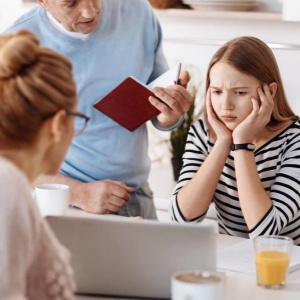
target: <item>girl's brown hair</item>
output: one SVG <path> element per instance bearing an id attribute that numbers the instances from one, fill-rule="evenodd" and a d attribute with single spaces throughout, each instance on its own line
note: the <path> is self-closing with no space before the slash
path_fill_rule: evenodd
<path id="1" fill-rule="evenodd" d="M 37 37 L 28 31 L 23 30 L 15 34 L 0 35 L 0 116 L 0 149 L 7 147 L 29 145 L 35 140 L 37 133 L 46 119 L 55 115 L 58 110 L 63 109 L 71 110 L 75 105 L 77 98 L 75 85 L 72 72 L 72 64 L 67 58 L 48 48 L 40 46 Z"/>
<path id="2" fill-rule="evenodd" d="M 206 82 L 206 93 L 210 85 L 210 73 L 211 69 L 216 63 L 221 61 L 226 63 L 243 73 L 253 76 L 263 84 L 265 83 L 269 85 L 273 82 L 277 83 L 277 90 L 274 99 L 274 107 L 270 121 L 267 126 L 270 128 L 288 120 L 297 120 L 298 118 L 292 110 L 287 100 L 282 81 L 278 66 L 274 55 L 270 48 L 262 41 L 254 37 L 244 37 L 236 38 L 228 42 L 216 52 L 210 62 L 207 73 Z M 215 138 L 215 135 L 210 125 L 208 125 L 211 138 Z M 207 124 L 209 124 L 207 120 L 206 107 L 203 109 Z"/>

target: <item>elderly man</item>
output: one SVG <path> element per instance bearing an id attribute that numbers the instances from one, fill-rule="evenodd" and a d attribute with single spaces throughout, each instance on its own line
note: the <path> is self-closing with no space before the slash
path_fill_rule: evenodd
<path id="1" fill-rule="evenodd" d="M 71 191 L 71 204 L 91 213 L 105 214 L 114 213 L 126 216 L 142 216 L 146 218 L 156 218 L 152 194 L 147 182 L 150 169 L 150 161 L 148 155 L 148 138 L 146 125 L 143 125 L 133 132 L 128 131 L 94 108 L 93 104 L 110 91 L 127 76 L 132 76 L 145 83 L 152 81 L 168 69 L 162 49 L 162 34 L 160 26 L 148 2 L 143 0 L 36 0 L 40 4 L 18 19 L 7 31 L 14 32 L 20 29 L 28 29 L 37 34 L 42 44 L 58 51 L 70 58 L 73 63 L 79 98 L 78 109 L 91 117 L 90 123 L 83 134 L 74 138 L 61 169 L 60 174 L 51 178 L 47 177 L 40 178 L 39 182 L 52 182 L 69 184 Z M 161 130 L 171 130 L 179 124 L 184 113 L 189 109 L 192 98 L 185 88 L 190 76 L 184 71 L 181 75 L 181 85 L 175 85 L 164 88 L 157 87 L 154 91 L 157 97 L 150 97 L 149 101 L 162 112 L 152 122 L 155 127 Z M 84 126 L 77 120 L 76 127 Z"/>

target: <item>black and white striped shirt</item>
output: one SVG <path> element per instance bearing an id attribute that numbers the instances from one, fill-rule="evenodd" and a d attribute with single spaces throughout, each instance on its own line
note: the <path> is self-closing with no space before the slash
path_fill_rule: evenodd
<path id="1" fill-rule="evenodd" d="M 236 181 L 234 162 L 234 152 L 230 152 L 225 164 L 213 197 L 216 209 L 220 233 L 249 238 L 267 234 L 288 236 L 294 239 L 296 245 L 300 245 L 300 122 L 296 121 L 268 142 L 259 148 L 254 152 L 258 173 L 265 190 L 273 202 L 272 206 L 259 223 L 252 230 L 248 230 L 240 205 Z M 208 137 L 207 127 L 204 119 L 199 119 L 191 128 L 188 135 L 185 152 L 183 159 L 183 166 L 178 183 L 175 188 L 170 207 L 171 216 L 174 221 L 181 222 L 186 222 L 178 206 L 177 199 L 177 195 L 179 191 L 193 176 L 211 151 L 214 144 Z M 202 215 L 190 222 L 201 222 L 206 216 Z M 201 200 L 201 194 L 198 199 Z"/>

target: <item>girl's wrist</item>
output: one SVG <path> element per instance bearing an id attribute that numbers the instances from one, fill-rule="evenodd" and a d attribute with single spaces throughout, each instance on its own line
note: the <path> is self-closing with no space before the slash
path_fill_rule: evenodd
<path id="1" fill-rule="evenodd" d="M 236 137 L 233 133 L 233 144 L 240 144 L 249 143 L 253 143 L 253 138 L 250 134 L 241 136 L 236 135 Z"/>
<path id="2" fill-rule="evenodd" d="M 230 138 L 217 138 L 216 143 L 215 141 L 215 146 L 221 145 L 219 146 L 221 146 L 225 149 L 229 149 L 230 151 L 232 143 L 232 139 Z"/>
<path id="3" fill-rule="evenodd" d="M 236 138 L 238 139 L 233 139 L 233 144 L 240 144 L 253 143 L 253 140 L 250 138 Z"/>

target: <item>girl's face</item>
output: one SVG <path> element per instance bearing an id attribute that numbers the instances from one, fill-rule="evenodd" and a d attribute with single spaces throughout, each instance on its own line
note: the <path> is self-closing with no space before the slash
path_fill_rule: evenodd
<path id="1" fill-rule="evenodd" d="M 252 112 L 252 103 L 251 98 L 253 97 L 259 100 L 257 90 L 261 85 L 260 81 L 254 77 L 241 72 L 224 62 L 218 62 L 210 69 L 210 78 L 211 100 L 212 106 L 217 116 L 226 126 L 226 127 L 232 131 Z"/>

